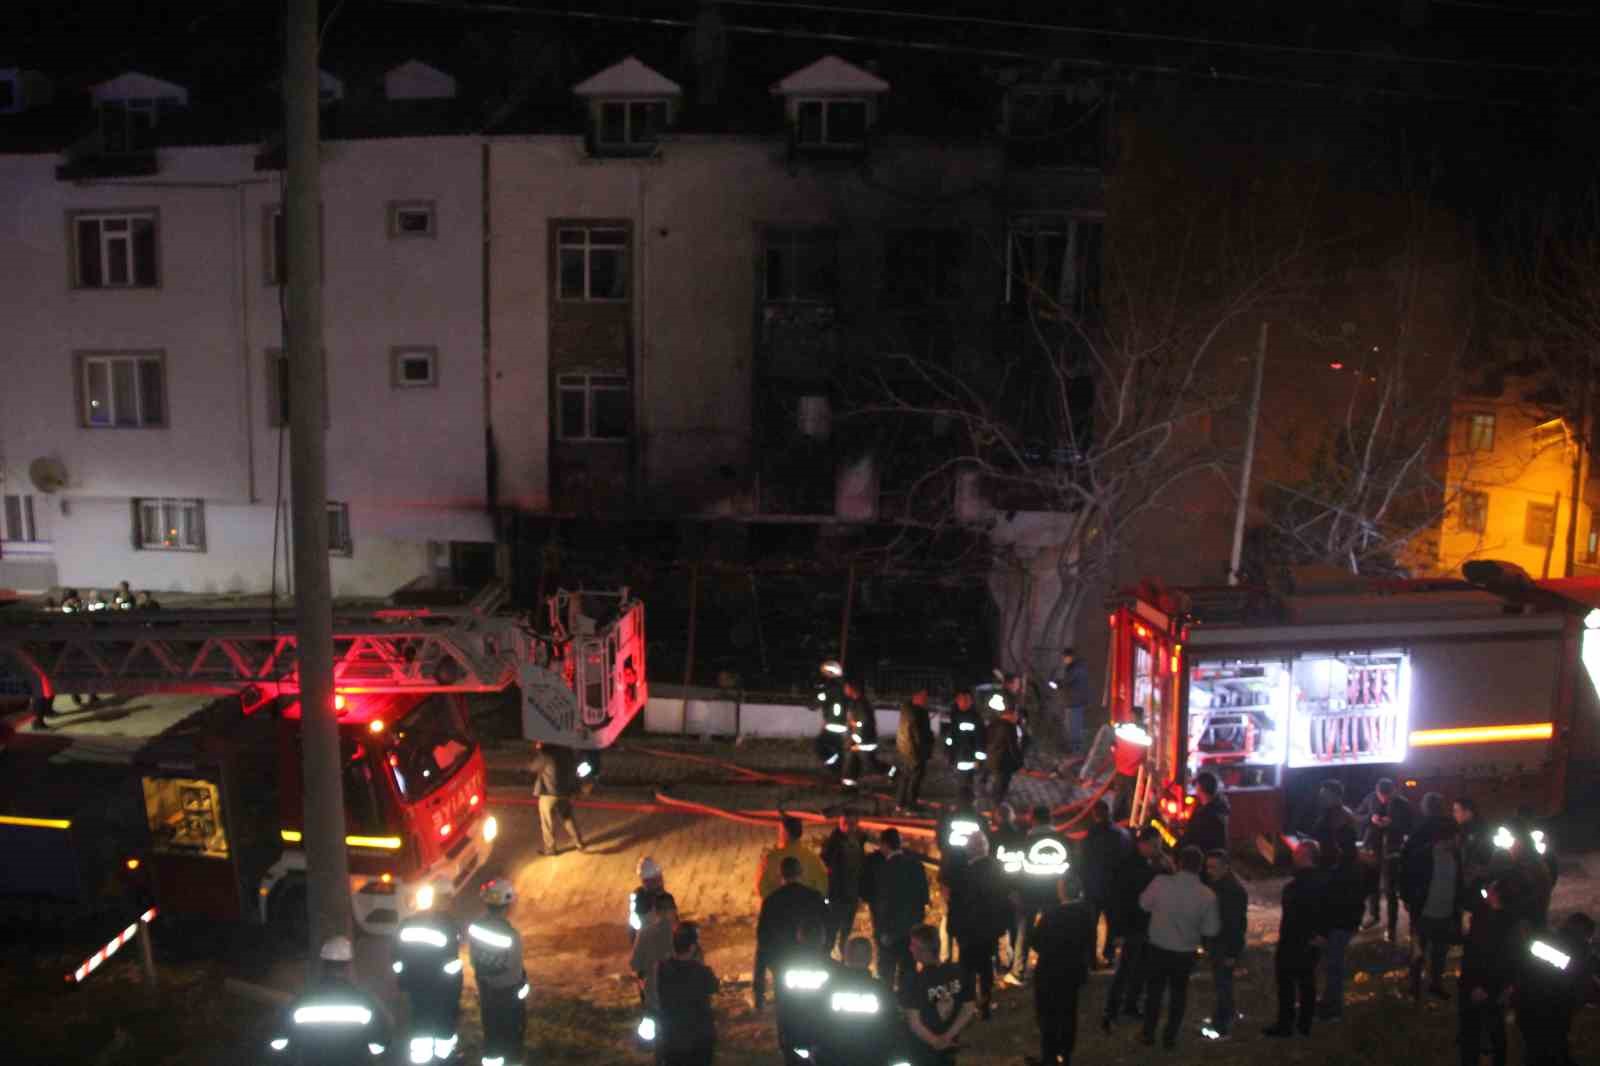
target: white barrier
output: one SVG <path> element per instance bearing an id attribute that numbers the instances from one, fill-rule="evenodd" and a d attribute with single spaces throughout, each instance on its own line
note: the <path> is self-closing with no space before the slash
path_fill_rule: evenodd
<path id="1" fill-rule="evenodd" d="M 800 703 L 748 702 L 722 695 L 702 696 L 691 693 L 687 699 L 674 695 L 652 694 L 644 710 L 645 731 L 653 734 L 807 738 L 815 736 L 822 726 L 815 704 Z M 876 708 L 875 713 L 881 743 L 892 748 L 899 715 L 898 709 Z"/>

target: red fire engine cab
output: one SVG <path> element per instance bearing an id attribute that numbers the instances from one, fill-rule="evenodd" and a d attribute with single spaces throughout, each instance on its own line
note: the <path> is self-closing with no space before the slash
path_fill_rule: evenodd
<path id="1" fill-rule="evenodd" d="M 124 871 L 136 871 L 164 914 L 266 921 L 303 912 L 304 870 L 299 690 L 293 629 L 261 609 L 120 611 L 66 614 L 17 604 L 0 612 L 0 668 L 30 691 L 32 710 L 7 720 L 13 732 L 0 755 L 0 849 L 29 861 L 1 863 L 0 895 L 95 898 L 105 891 L 108 848 Z M 623 593 L 560 593 L 551 600 L 549 625 L 536 630 L 525 617 L 505 611 L 503 595 L 494 587 L 466 604 L 335 608 L 335 684 L 353 911 L 362 928 L 380 933 L 457 892 L 490 856 L 499 828 L 487 809 L 484 758 L 470 724 L 468 696 L 521 687 L 524 736 L 588 750 L 609 746 L 645 702 L 643 605 Z"/>
<path id="2" fill-rule="evenodd" d="M 1391 777 L 1414 801 L 1429 791 L 1474 796 L 1487 813 L 1529 808 L 1541 815 L 1555 814 L 1594 789 L 1595 757 L 1600 748 L 1595 688 L 1586 664 L 1600 661 L 1600 581 L 1529 582 L 1525 592 L 1437 580 L 1341 583 L 1275 596 L 1249 589 L 1148 591 L 1118 597 L 1108 604 L 1110 633 L 1106 691 L 1110 722 L 1135 724 L 1149 743 L 1136 770 L 1132 817 L 1182 823 L 1193 804 L 1185 789 L 1202 770 L 1218 776 L 1232 807 L 1230 831 L 1236 842 L 1306 826 L 1316 788 L 1330 777 L 1341 781 L 1353 807 L 1380 777 Z"/>

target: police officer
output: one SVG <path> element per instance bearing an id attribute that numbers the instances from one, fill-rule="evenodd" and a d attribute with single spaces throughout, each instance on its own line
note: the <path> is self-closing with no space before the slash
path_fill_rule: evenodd
<path id="1" fill-rule="evenodd" d="M 353 984 L 351 977 L 352 947 L 349 937 L 337 936 L 325 941 L 320 950 L 321 968 L 316 982 L 291 1004 L 269 1043 L 273 1061 L 291 1062 L 306 1066 L 351 1066 L 356 1063 L 377 1061 L 387 1052 L 389 1021 L 376 999 Z"/>
<path id="2" fill-rule="evenodd" d="M 664 885 L 664 871 L 658 862 L 648 855 L 640 858 L 636 870 L 641 884 L 629 894 L 627 926 L 630 943 L 634 941 L 657 903 L 667 895 Z"/>
<path id="3" fill-rule="evenodd" d="M 482 1066 L 520 1066 L 523 1054 L 526 1005 L 529 989 L 525 974 L 520 934 L 506 916 L 515 896 L 511 881 L 496 877 L 483 885 L 481 895 L 487 907 L 487 914 L 471 923 L 467 928 L 468 945 L 479 994 L 483 1034 Z"/>
<path id="4" fill-rule="evenodd" d="M 793 929 L 794 940 L 788 951 L 780 955 L 776 991 L 777 1034 L 784 1061 L 789 1066 L 796 1066 L 812 1058 L 827 1023 L 827 1004 L 835 968 L 827 954 L 825 926 L 820 914 L 800 921 Z"/>
<path id="5" fill-rule="evenodd" d="M 415 1064 L 449 1060 L 454 1055 L 457 1042 L 457 1025 L 463 980 L 463 963 L 460 957 L 460 937 L 458 927 L 445 916 L 424 910 L 408 918 L 399 927 L 395 940 L 393 970 L 410 1006 L 409 1060 Z"/>

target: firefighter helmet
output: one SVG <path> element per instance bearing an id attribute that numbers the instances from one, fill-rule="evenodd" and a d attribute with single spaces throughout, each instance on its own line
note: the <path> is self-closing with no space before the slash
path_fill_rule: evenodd
<path id="1" fill-rule="evenodd" d="M 484 883 L 481 890 L 482 899 L 487 905 L 495 907 L 509 906 L 515 899 L 514 887 L 509 880 L 502 878 L 494 878 Z"/>
<path id="2" fill-rule="evenodd" d="M 662 877 L 663 872 L 658 862 L 648 855 L 640 859 L 637 866 L 637 875 L 643 880 Z"/>
<path id="3" fill-rule="evenodd" d="M 321 960 L 328 962 L 348 963 L 352 961 L 353 953 L 351 940 L 344 936 L 335 936 L 325 941 L 322 945 L 320 951 Z"/>

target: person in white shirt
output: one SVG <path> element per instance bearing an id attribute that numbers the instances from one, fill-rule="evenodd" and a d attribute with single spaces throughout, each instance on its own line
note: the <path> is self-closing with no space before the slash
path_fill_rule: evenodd
<path id="1" fill-rule="evenodd" d="M 1204 940 L 1220 933 L 1220 911 L 1215 893 L 1203 884 L 1199 876 L 1204 866 L 1204 853 L 1192 845 L 1180 851 L 1178 872 L 1156 877 L 1140 895 L 1139 906 L 1150 914 L 1146 968 L 1146 992 L 1142 1042 L 1153 1046 L 1165 992 L 1171 991 L 1171 1004 L 1162 1043 L 1168 1049 L 1174 1048 L 1186 1009 L 1188 984 L 1198 949 Z"/>

